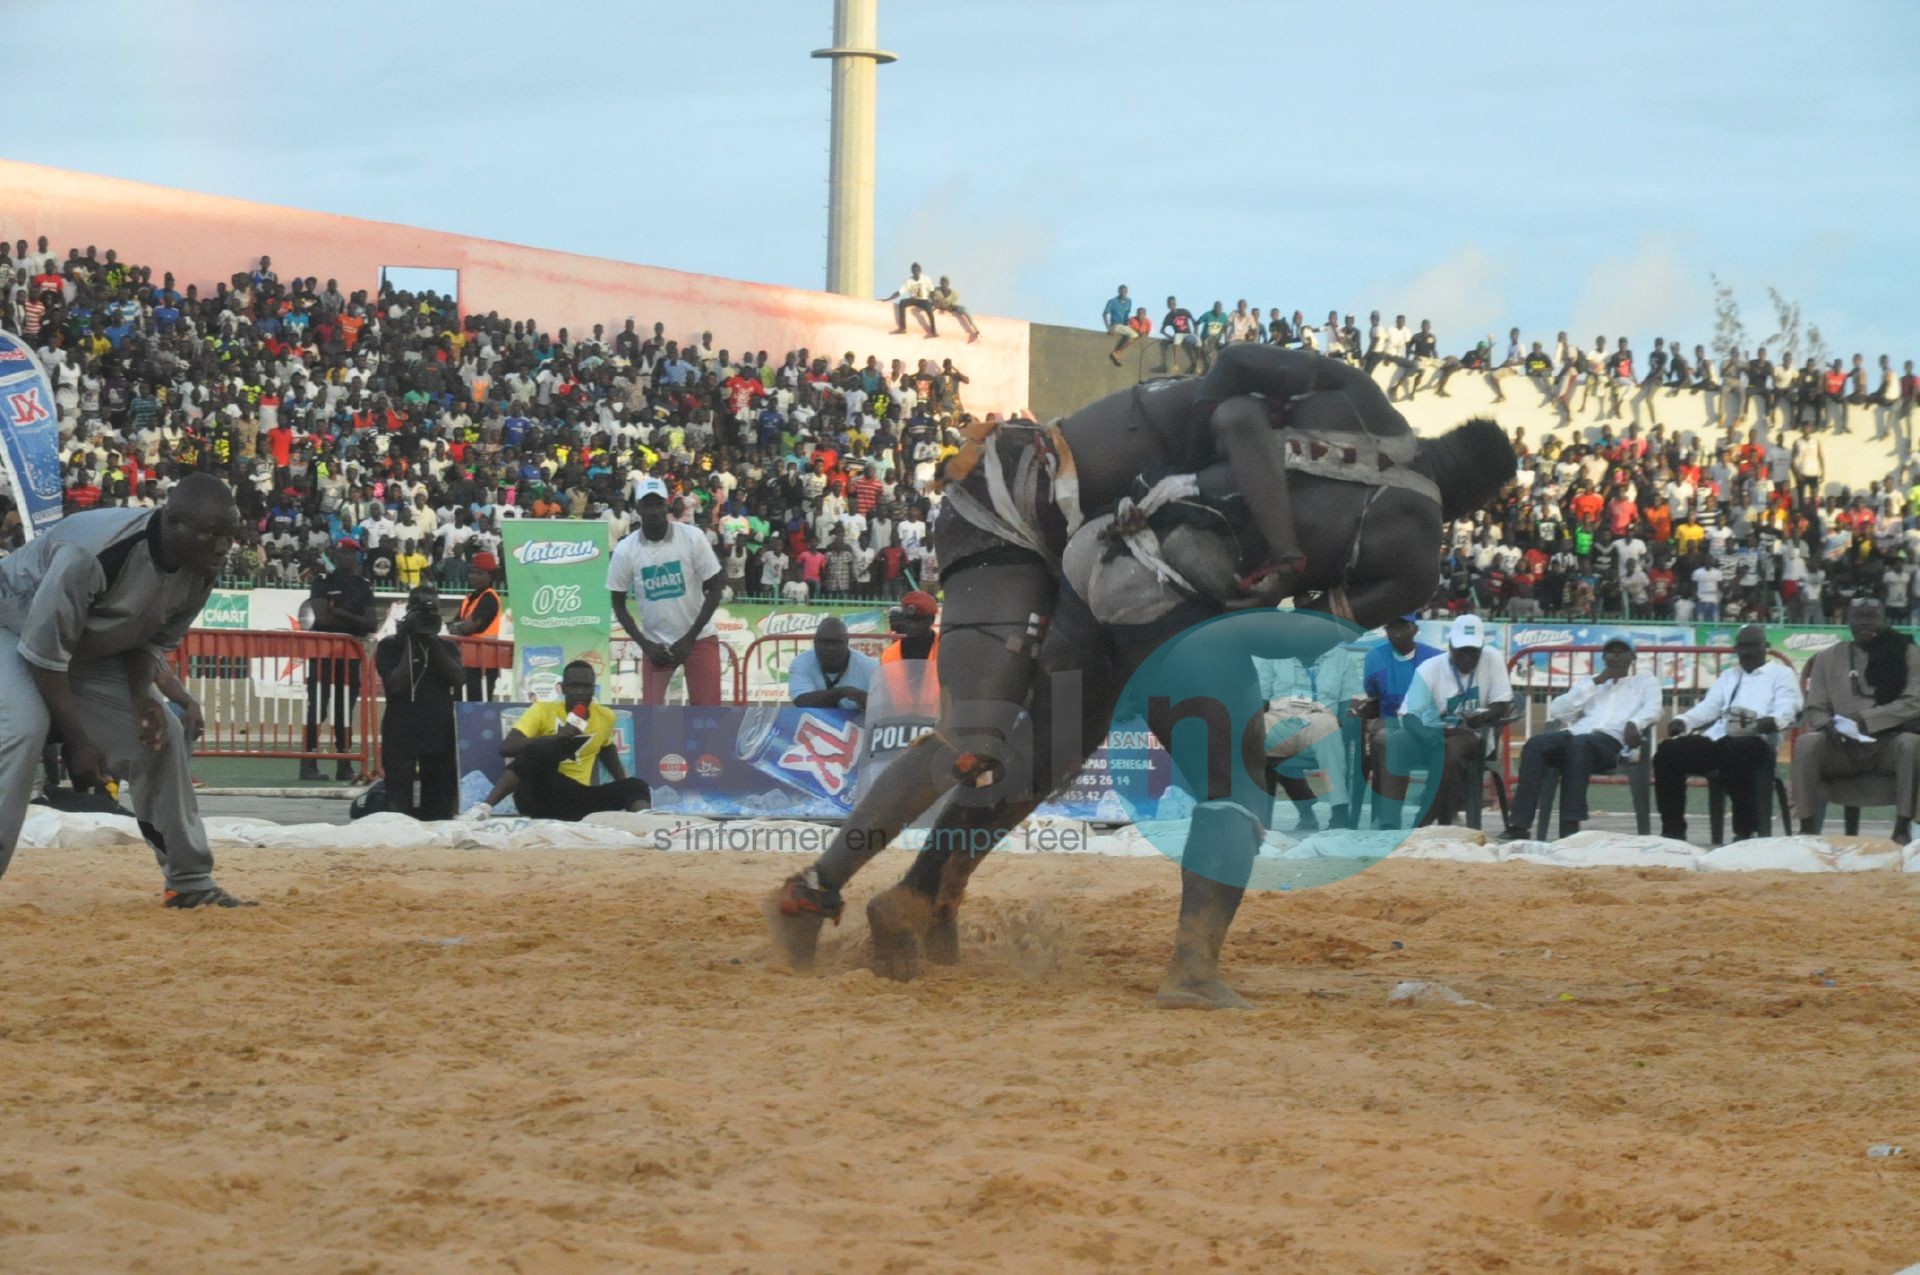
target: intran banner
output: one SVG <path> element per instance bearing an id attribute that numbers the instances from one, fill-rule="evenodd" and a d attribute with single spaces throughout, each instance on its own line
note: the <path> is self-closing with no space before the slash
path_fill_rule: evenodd
<path id="1" fill-rule="evenodd" d="M 23 534 L 28 540 L 61 518 L 63 511 L 63 485 L 60 465 L 57 410 L 50 379 L 33 351 L 19 337 L 0 331 L 0 460 L 22 515 Z"/>
<path id="2" fill-rule="evenodd" d="M 607 583 L 611 544 L 609 524 L 599 520 L 514 519 L 502 523 L 503 551 L 514 616 L 515 663 L 520 693 L 535 699 L 555 698 L 565 664 L 585 659 L 603 682 L 610 672 L 611 601 Z"/>

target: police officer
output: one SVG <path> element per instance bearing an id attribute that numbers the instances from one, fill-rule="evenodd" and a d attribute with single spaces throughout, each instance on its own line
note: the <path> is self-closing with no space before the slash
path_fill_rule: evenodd
<path id="1" fill-rule="evenodd" d="M 457 619 L 446 627 L 452 636 L 491 639 L 499 637 L 502 617 L 501 600 L 494 586 L 498 570 L 498 561 L 492 553 L 479 552 L 472 559 L 468 573 L 469 592 L 460 605 Z M 465 674 L 465 698 L 470 702 L 491 700 L 498 678 L 498 668 L 469 667 Z"/>
<path id="2" fill-rule="evenodd" d="M 313 615 L 310 632 L 346 634 L 362 641 L 378 628 L 372 585 L 360 571 L 360 546 L 355 539 L 343 537 L 335 544 L 334 569 L 313 582 L 310 598 Z M 344 754 L 351 750 L 353 716 L 361 694 L 361 658 L 318 658 L 307 661 L 307 707 L 303 749 L 310 754 L 317 751 L 319 722 L 325 717 L 333 723 L 334 751 Z M 322 778 L 316 759 L 303 758 L 298 776 L 302 781 Z M 346 783 L 354 778 L 352 761 L 342 756 L 336 763 L 336 779 Z"/>

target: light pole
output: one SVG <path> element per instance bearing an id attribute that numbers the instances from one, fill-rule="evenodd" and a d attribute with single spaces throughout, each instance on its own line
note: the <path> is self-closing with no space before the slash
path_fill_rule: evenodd
<path id="1" fill-rule="evenodd" d="M 874 295 L 873 270 L 877 65 L 897 61 L 897 55 L 875 47 L 877 36 L 877 0 L 835 0 L 834 44 L 830 48 L 815 50 L 810 56 L 832 60 L 832 134 L 826 287 L 829 292 L 870 298 Z"/>

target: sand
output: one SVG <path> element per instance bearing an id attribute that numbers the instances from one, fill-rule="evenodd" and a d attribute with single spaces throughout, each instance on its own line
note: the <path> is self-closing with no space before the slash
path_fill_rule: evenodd
<path id="1" fill-rule="evenodd" d="M 819 978 L 771 968 L 754 901 L 795 861 L 775 854 L 232 852 L 222 879 L 268 904 L 245 914 L 161 911 L 151 864 L 132 851 L 24 850 L 0 890 L 0 1271 L 1079 1270 L 1889 1272 L 1920 1259 L 1920 878 L 1883 873 L 1820 877 L 1391 862 L 1332 887 L 1250 899 L 1229 949 L 1229 979 L 1261 1007 L 1245 1014 L 1168 1013 L 1150 1007 L 1171 926 L 1175 871 L 1163 861 L 1029 856 L 992 862 L 978 875 L 963 964 L 902 987 L 861 969 L 862 921 L 831 931 Z M 1436 980 L 1489 1008 L 1388 1004 L 1403 980 Z M 900 865 L 883 860 L 863 886 L 884 886 Z M 1869 1159 L 1874 1143 L 1904 1144 L 1904 1157 Z"/>

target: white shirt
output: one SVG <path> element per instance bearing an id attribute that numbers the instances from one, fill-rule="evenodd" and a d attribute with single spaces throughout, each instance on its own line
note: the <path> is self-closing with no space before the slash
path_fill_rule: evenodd
<path id="1" fill-rule="evenodd" d="M 1548 714 L 1576 733 L 1600 732 L 1624 743 L 1626 724 L 1633 723 L 1644 734 L 1650 733 L 1661 709 L 1659 683 L 1650 675 L 1638 674 L 1598 685 L 1593 677 L 1582 678 L 1567 691 L 1549 702 Z"/>
<path id="2" fill-rule="evenodd" d="M 1492 704 L 1512 701 L 1512 693 L 1503 654 L 1494 647 L 1483 649 L 1480 661 L 1471 675 L 1462 675 L 1454 668 L 1449 651 L 1443 651 L 1420 664 L 1409 688 L 1403 715 L 1415 716 L 1430 727 L 1440 725 L 1444 717 L 1454 719 L 1448 724 L 1456 724 L 1462 714 L 1481 710 Z"/>
<path id="3" fill-rule="evenodd" d="M 1721 578 L 1719 568 L 1710 565 L 1697 568 L 1692 573 L 1695 589 L 1695 598 L 1699 603 L 1718 603 Z"/>
<path id="4" fill-rule="evenodd" d="M 1784 728 L 1798 718 L 1803 704 L 1796 673 L 1776 660 L 1769 658 L 1756 671 L 1748 672 L 1737 664 L 1722 671 L 1701 701 L 1677 718 L 1691 731 L 1697 731 L 1714 740 L 1727 737 L 1726 716 L 1730 708 L 1748 709 L 1760 717 L 1771 717 Z M 1777 747 L 1779 737 L 1775 732 L 1768 737 Z"/>
<path id="5" fill-rule="evenodd" d="M 607 587 L 610 592 L 637 595 L 639 628 L 649 639 L 670 645 L 689 633 L 704 604 L 704 583 L 721 573 L 721 567 L 703 532 L 686 523 L 670 523 L 666 538 L 650 542 L 639 529 L 624 537 L 614 549 L 609 568 Z M 710 637 L 716 632 L 711 618 L 696 638 Z"/>

